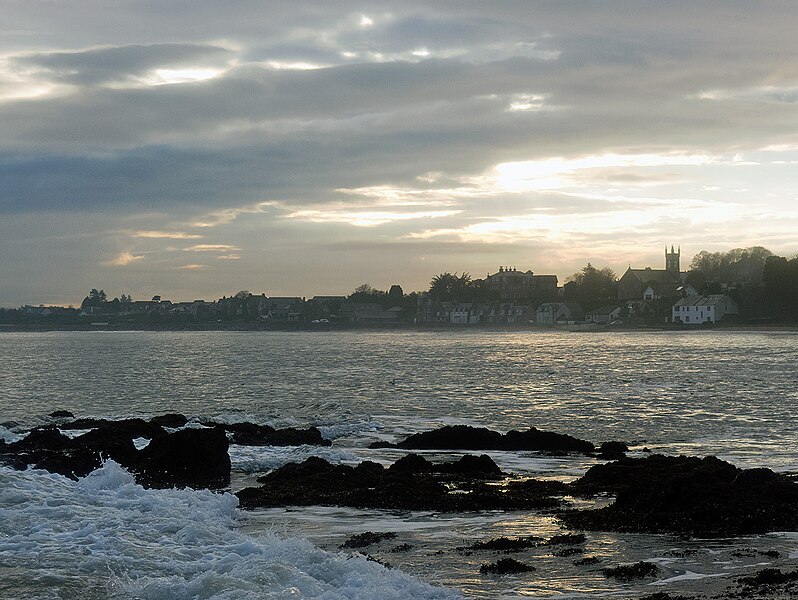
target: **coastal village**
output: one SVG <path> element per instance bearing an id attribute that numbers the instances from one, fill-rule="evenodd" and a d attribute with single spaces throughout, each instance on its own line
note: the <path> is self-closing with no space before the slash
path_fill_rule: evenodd
<path id="1" fill-rule="evenodd" d="M 560 286 L 558 277 L 503 265 L 483 279 L 473 279 L 467 274 L 442 273 L 433 279 L 428 291 L 405 294 L 400 285 L 393 285 L 387 293 L 363 284 L 351 294 L 304 297 L 269 296 L 242 291 L 215 301 L 197 300 L 176 303 L 156 295 L 149 300 L 133 300 L 129 295 L 109 300 L 103 290 L 91 290 L 79 307 L 25 306 L 15 309 L 0 309 L 0 324 L 8 328 L 21 325 L 111 327 L 165 327 L 241 323 L 267 328 L 397 327 L 474 326 L 565 327 L 576 330 L 618 327 L 689 327 L 742 323 L 790 322 L 796 311 L 798 258 L 788 261 L 759 247 L 714 254 L 703 252 L 694 258 L 691 270 L 681 270 L 681 250 L 672 246 L 664 252 L 664 268 L 630 266 L 619 279 L 610 269 L 596 269 L 590 264 Z"/>

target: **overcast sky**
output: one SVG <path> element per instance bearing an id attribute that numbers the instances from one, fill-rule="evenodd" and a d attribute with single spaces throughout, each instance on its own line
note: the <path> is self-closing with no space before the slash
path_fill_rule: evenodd
<path id="1" fill-rule="evenodd" d="M 365 282 L 383 290 L 398 282 L 406 291 L 426 289 L 431 278 L 444 270 L 482 277 L 504 265 L 564 278 L 589 262 L 622 272 L 630 265 L 664 267 L 664 245 L 681 245 L 683 269 L 698 251 L 762 245 L 784 256 L 798 252 L 798 8 L 794 1 L 642 2 L 593 1 L 420 2 L 140 0 L 136 2 L 0 0 L 0 306 L 47 303 L 79 303 L 91 287 L 146 300 L 156 293 L 174 300 L 212 299 L 244 289 L 269 295 L 345 294 Z"/>

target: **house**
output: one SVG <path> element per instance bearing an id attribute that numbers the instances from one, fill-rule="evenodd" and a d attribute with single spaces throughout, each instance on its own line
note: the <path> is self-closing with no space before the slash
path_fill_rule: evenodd
<path id="1" fill-rule="evenodd" d="M 531 270 L 519 271 L 515 268 L 500 266 L 497 273 L 487 275 L 484 282 L 487 287 L 495 292 L 499 300 L 506 302 L 528 303 L 534 299 L 552 299 L 557 296 L 558 280 L 556 275 L 535 275 Z"/>
<path id="2" fill-rule="evenodd" d="M 581 307 L 578 303 L 562 302 L 542 303 L 537 309 L 535 315 L 537 325 L 551 326 L 563 323 L 581 321 L 584 315 Z"/>
<path id="3" fill-rule="evenodd" d="M 619 305 L 611 305 L 598 308 L 598 309 L 585 313 L 585 323 L 599 323 L 604 324 L 611 323 L 620 319 L 623 307 Z"/>
<path id="4" fill-rule="evenodd" d="M 295 322 L 301 320 L 302 313 L 302 309 L 304 302 L 303 298 L 297 297 L 269 297 L 261 296 L 258 300 L 258 318 L 262 320 L 275 321 L 290 321 Z"/>
<path id="5" fill-rule="evenodd" d="M 359 303 L 347 301 L 341 306 L 341 314 L 351 323 L 355 323 L 363 325 L 389 325 L 398 323 L 399 319 L 400 307 L 394 307 L 384 310 L 380 304 L 372 303 Z"/>
<path id="6" fill-rule="evenodd" d="M 649 295 L 663 297 L 670 291 L 675 291 L 682 283 L 683 276 L 680 270 L 680 249 L 675 251 L 672 245 L 670 253 L 665 249 L 666 269 L 653 269 L 649 267 L 642 269 L 632 269 L 630 266 L 618 282 L 618 299 L 622 301 L 643 299 L 643 294 L 651 287 Z"/>
<path id="7" fill-rule="evenodd" d="M 736 302 L 726 294 L 713 294 L 706 296 L 690 296 L 680 299 L 673 305 L 672 314 L 673 323 L 695 324 L 708 323 L 717 323 L 730 316 L 739 314 L 739 308 Z"/>
<path id="8" fill-rule="evenodd" d="M 648 301 L 663 299 L 671 299 L 681 297 L 694 296 L 698 296 L 699 292 L 691 285 L 686 283 L 663 283 L 651 282 L 644 291 L 642 298 Z"/>

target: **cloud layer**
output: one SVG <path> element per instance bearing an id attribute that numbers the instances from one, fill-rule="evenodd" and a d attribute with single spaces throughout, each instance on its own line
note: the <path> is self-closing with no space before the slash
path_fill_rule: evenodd
<path id="1" fill-rule="evenodd" d="M 46 11 L 18 2 L 5 8 L 0 58 L 0 304 L 79 300 L 88 288 L 188 298 L 216 296 L 243 288 L 274 294 L 346 293 L 364 280 L 382 288 L 399 281 L 406 289 L 421 289 L 440 270 L 485 272 L 505 263 L 565 277 L 589 260 L 621 270 L 630 263 L 659 265 L 662 245 L 679 242 L 688 258 L 701 250 L 760 244 L 785 254 L 798 251 L 798 214 L 793 173 L 797 159 L 798 59 L 794 39 L 798 16 L 791 1 L 752 6 L 745 2 L 584 2 L 503 2 L 494 6 L 457 2 L 236 3 L 223 9 L 211 2 L 127 3 L 113 9 L 101 2 L 57 3 Z"/>

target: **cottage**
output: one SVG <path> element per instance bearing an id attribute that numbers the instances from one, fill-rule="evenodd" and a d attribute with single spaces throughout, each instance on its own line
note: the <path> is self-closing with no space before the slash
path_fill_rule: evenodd
<path id="1" fill-rule="evenodd" d="M 599 307 L 598 309 L 585 313 L 585 323 L 594 323 L 607 324 L 619 320 L 622 312 L 622 306 L 618 305 Z"/>
<path id="2" fill-rule="evenodd" d="M 733 299 L 724 294 L 713 294 L 706 296 L 689 296 L 681 299 L 673 305 L 672 316 L 673 322 L 689 324 L 716 323 L 730 316 L 739 314 L 739 307 Z"/>

